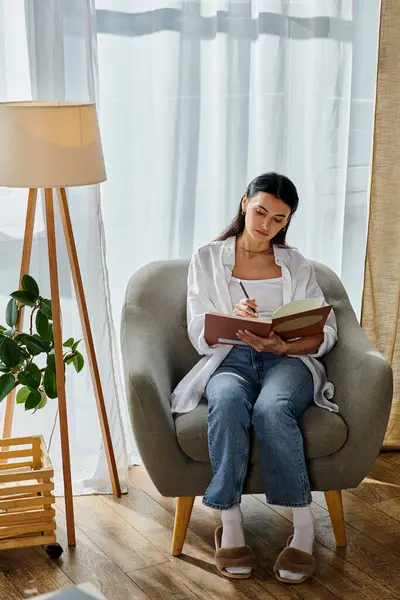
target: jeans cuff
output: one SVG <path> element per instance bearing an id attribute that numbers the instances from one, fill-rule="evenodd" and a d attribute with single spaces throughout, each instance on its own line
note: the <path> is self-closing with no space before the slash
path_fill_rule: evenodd
<path id="1" fill-rule="evenodd" d="M 203 498 L 202 502 L 205 506 L 218 510 L 227 510 L 231 508 L 236 505 L 240 505 L 240 500 L 237 500 L 230 503 L 226 505 L 215 504 L 207 501 Z"/>
<path id="2" fill-rule="evenodd" d="M 296 508 L 297 507 L 304 507 L 308 506 L 312 503 L 312 499 L 308 502 L 306 501 L 300 502 L 280 501 L 276 501 L 268 500 L 267 498 L 267 504 L 272 505 L 290 507 Z"/>

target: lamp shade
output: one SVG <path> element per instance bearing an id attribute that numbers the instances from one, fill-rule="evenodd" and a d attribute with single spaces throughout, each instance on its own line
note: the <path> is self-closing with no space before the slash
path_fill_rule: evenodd
<path id="1" fill-rule="evenodd" d="M 95 103 L 49 102 L 0 102 L 0 186 L 11 187 L 42 188 L 55 188 L 87 185 L 98 183 L 106 179 L 106 175 Z"/>

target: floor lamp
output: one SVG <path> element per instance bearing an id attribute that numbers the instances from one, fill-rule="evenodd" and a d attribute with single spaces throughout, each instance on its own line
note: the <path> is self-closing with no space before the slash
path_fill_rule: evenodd
<path id="1" fill-rule="evenodd" d="M 29 188 L 28 201 L 20 276 L 29 272 L 37 194 L 38 189 L 44 189 L 48 254 L 52 306 L 58 399 L 68 544 L 76 545 L 75 532 L 66 398 L 65 391 L 59 289 L 54 214 L 53 189 L 56 189 L 69 259 L 78 305 L 91 375 L 113 491 L 116 496 L 121 496 L 120 485 L 90 324 L 79 265 L 65 188 L 99 183 L 106 179 L 106 175 L 95 104 L 90 103 L 47 102 L 12 102 L 0 104 L 0 186 L 24 188 Z M 7 398 L 3 432 L 3 438 L 11 437 L 15 392 L 11 392 Z M 22 329 L 23 309 L 20 309 L 16 327 Z"/>

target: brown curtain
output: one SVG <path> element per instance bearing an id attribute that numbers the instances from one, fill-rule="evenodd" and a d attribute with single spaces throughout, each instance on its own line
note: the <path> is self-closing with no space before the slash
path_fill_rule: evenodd
<path id="1" fill-rule="evenodd" d="M 394 374 L 394 399 L 388 427 L 384 442 L 383 449 L 400 449 L 400 322 L 399 318 L 400 302 L 400 33 L 400 0 L 382 0 L 378 60 L 376 107 L 373 152 L 369 225 L 368 230 L 362 315 L 362 326 L 371 340 L 391 363 Z"/>

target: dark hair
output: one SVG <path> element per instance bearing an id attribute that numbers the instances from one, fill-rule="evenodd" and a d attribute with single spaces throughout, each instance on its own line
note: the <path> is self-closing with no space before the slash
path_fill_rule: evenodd
<path id="1" fill-rule="evenodd" d="M 237 215 L 228 227 L 216 240 L 223 241 L 232 236 L 236 236 L 242 233 L 245 228 L 245 215 L 242 214 L 242 201 L 244 196 L 251 200 L 257 193 L 261 192 L 270 194 L 280 199 L 291 208 L 291 212 L 288 223 L 284 229 L 279 231 L 271 241 L 274 244 L 286 246 L 286 236 L 290 221 L 298 206 L 299 200 L 296 188 L 290 179 L 283 175 L 272 172 L 257 176 L 248 186 L 244 195 L 241 199 Z"/>

